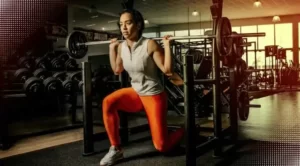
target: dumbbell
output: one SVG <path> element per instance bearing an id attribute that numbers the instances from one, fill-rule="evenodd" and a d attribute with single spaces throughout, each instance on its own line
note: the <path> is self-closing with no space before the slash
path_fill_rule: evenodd
<path id="1" fill-rule="evenodd" d="M 56 56 L 54 52 L 47 52 L 44 56 L 50 65 L 53 70 L 62 70 L 64 69 L 64 65 L 62 61 Z"/>
<path id="2" fill-rule="evenodd" d="M 57 79 L 53 77 L 51 77 L 51 73 L 48 70 L 41 68 L 38 69 L 33 72 L 33 74 L 34 76 L 43 80 L 43 82 L 45 89 L 46 92 L 52 94 L 57 94 L 61 92 L 62 88 L 61 82 Z"/>
<path id="3" fill-rule="evenodd" d="M 50 68 L 50 64 L 46 57 L 39 57 L 35 59 L 35 68 L 41 68 L 50 70 L 51 66 Z"/>
<path id="4" fill-rule="evenodd" d="M 64 67 L 66 69 L 64 70 L 73 71 L 78 69 L 78 65 L 75 59 L 71 58 L 70 57 L 68 53 L 66 52 L 62 52 L 64 53 L 59 54 L 58 58 L 64 63 Z"/>
<path id="5" fill-rule="evenodd" d="M 21 68 L 26 68 L 31 69 L 35 66 L 34 61 L 31 57 L 24 56 L 22 57 L 18 60 L 18 66 Z"/>
<path id="6" fill-rule="evenodd" d="M 75 90 L 75 88 L 74 81 L 70 80 L 71 79 L 66 79 L 66 73 L 64 72 L 55 72 L 57 73 L 53 74 L 53 77 L 59 80 L 62 84 L 62 86 L 65 91 L 65 92 L 69 94 L 74 92 Z"/>
<path id="7" fill-rule="evenodd" d="M 81 91 L 83 88 L 82 73 L 83 72 L 79 71 L 77 72 L 69 73 L 68 75 L 70 80 L 75 81 L 78 86 L 77 87 L 79 88 L 77 89 Z"/>
<path id="8" fill-rule="evenodd" d="M 27 96 L 31 96 L 38 95 L 42 94 L 44 91 L 44 85 L 41 79 L 40 79 L 36 77 L 32 77 L 32 74 L 29 69 L 25 68 L 20 68 L 22 69 L 18 69 L 14 74 L 16 81 L 24 83 L 23 88 Z"/>

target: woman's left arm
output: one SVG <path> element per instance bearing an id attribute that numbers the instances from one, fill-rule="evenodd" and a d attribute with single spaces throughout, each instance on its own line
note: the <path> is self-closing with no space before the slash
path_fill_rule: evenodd
<path id="1" fill-rule="evenodd" d="M 153 40 L 150 40 L 149 43 L 149 47 L 148 47 L 150 52 L 153 56 L 153 58 L 156 64 L 164 74 L 168 76 L 172 76 L 172 61 L 170 43 L 169 36 L 165 36 L 163 40 L 164 46 L 164 52 L 163 49 L 158 43 Z"/>

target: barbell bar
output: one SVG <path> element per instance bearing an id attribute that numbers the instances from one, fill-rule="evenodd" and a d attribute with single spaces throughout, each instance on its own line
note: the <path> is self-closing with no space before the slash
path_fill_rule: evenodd
<path id="1" fill-rule="evenodd" d="M 265 33 L 241 33 L 243 34 L 232 33 L 232 29 L 230 21 L 227 17 L 223 17 L 218 20 L 218 21 L 216 29 L 216 34 L 214 35 L 203 35 L 189 36 L 171 37 L 171 40 L 195 39 L 211 39 L 215 38 L 216 43 L 216 47 L 221 57 L 222 56 L 226 56 L 230 55 L 232 50 L 233 38 L 254 37 L 262 37 L 266 35 Z M 69 51 L 71 53 L 70 56 L 76 59 L 80 59 L 82 58 L 87 54 L 88 48 L 87 46 L 94 45 L 108 44 L 112 41 L 96 41 L 88 42 L 86 37 L 84 33 L 78 31 L 74 31 L 68 35 L 66 42 L 66 47 Z M 159 37 L 161 38 L 151 38 L 154 40 L 162 40 L 163 38 Z M 118 40 L 121 42 L 124 40 Z"/>
<path id="2" fill-rule="evenodd" d="M 195 39 L 211 39 L 216 37 L 216 35 L 197 35 L 193 36 L 185 36 L 171 37 L 168 39 L 174 40 L 178 40 Z M 234 38 L 243 37 L 262 37 L 266 35 L 265 33 L 243 33 L 241 34 L 232 34 L 224 37 Z M 94 45 L 109 44 L 112 42 L 108 40 L 109 41 L 97 41 L 82 43 L 77 43 L 77 46 L 84 46 L 82 45 L 89 46 Z M 150 38 L 153 40 L 158 41 L 164 39 L 161 37 L 157 38 Z M 124 42 L 126 40 L 117 40 L 120 42 Z M 249 46 L 247 45 L 249 44 L 245 45 L 246 46 Z"/>

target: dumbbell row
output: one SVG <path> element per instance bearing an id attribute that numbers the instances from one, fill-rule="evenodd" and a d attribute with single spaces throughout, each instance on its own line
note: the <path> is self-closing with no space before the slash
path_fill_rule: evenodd
<path id="1" fill-rule="evenodd" d="M 69 54 L 65 52 L 60 54 L 57 57 L 54 52 L 49 52 L 44 55 L 44 56 L 34 59 L 31 57 L 21 57 L 18 61 L 18 66 L 21 68 L 26 68 L 30 69 L 37 68 L 42 68 L 50 70 L 52 69 L 57 70 L 63 70 L 63 69 L 71 71 L 78 69 L 78 65 L 75 59 L 71 58 L 70 58 Z"/>
<path id="2" fill-rule="evenodd" d="M 63 91 L 67 93 L 71 93 L 77 90 L 76 86 L 75 86 L 77 78 L 72 80 L 67 77 L 62 76 L 67 74 L 64 72 L 60 72 L 54 73 L 53 77 L 51 73 L 51 72 L 41 68 L 36 70 L 32 73 L 29 69 L 25 68 L 21 68 L 21 69 L 16 70 L 14 75 L 16 83 L 17 82 L 22 82 L 24 83 L 23 88 L 27 95 L 31 96 L 34 95 L 40 95 L 45 92 L 53 94 L 57 94 L 62 92 Z M 71 75 L 75 76 L 81 73 L 82 72 L 77 72 L 70 74 Z"/>

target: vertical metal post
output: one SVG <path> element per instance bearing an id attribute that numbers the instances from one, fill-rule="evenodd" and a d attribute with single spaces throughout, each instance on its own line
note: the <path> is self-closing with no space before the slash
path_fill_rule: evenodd
<path id="1" fill-rule="evenodd" d="M 119 116 L 120 124 L 119 129 L 120 133 L 120 137 L 122 145 L 124 145 L 128 143 L 129 139 L 129 135 L 128 131 L 129 133 L 128 126 L 128 117 L 126 112 L 120 111 L 119 112 Z M 119 77 L 119 81 L 121 82 L 121 88 L 129 86 L 127 84 L 128 81 L 126 72 L 122 72 Z"/>
<path id="2" fill-rule="evenodd" d="M 189 55 L 184 55 L 183 57 L 183 61 L 184 89 L 184 99 L 185 107 L 184 105 L 185 115 L 185 128 L 186 134 L 185 132 L 186 156 L 186 166 L 195 166 L 196 164 L 196 151 L 195 130 L 195 113 L 192 111 L 194 107 L 193 99 L 194 97 L 194 86 L 193 65 L 193 56 Z"/>
<path id="3" fill-rule="evenodd" d="M 223 147 L 222 146 L 222 120 L 220 106 L 221 102 L 220 97 L 220 81 L 219 83 L 220 77 L 220 61 L 219 54 L 216 49 L 215 44 L 216 46 L 216 41 L 217 40 L 213 39 L 212 50 L 214 50 L 214 53 L 212 57 L 212 66 L 213 79 L 216 80 L 215 84 L 213 84 L 213 111 L 214 129 L 214 133 L 216 140 L 216 145 L 214 151 L 214 156 L 221 156 Z"/>
<path id="4" fill-rule="evenodd" d="M 82 71 L 83 89 L 83 120 L 84 134 L 83 138 L 84 146 L 84 150 L 83 155 L 85 156 L 90 155 L 95 152 L 94 151 L 93 128 L 93 122 L 92 103 L 92 95 L 91 91 L 92 87 L 91 82 L 91 73 L 92 75 L 91 68 L 91 64 L 88 62 L 82 62 Z"/>
<path id="5" fill-rule="evenodd" d="M 236 86 L 235 72 L 233 68 L 230 68 L 229 78 L 230 82 L 230 120 L 231 138 L 233 142 L 234 140 L 234 143 L 237 139 L 238 128 L 237 111 L 237 90 Z"/>

